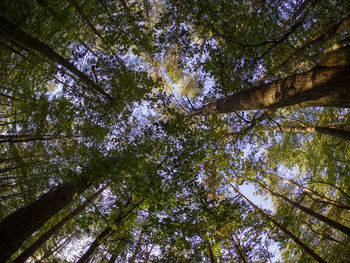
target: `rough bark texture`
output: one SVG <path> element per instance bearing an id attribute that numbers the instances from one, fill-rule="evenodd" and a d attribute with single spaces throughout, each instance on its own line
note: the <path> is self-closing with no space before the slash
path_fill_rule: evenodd
<path id="1" fill-rule="evenodd" d="M 350 131 L 345 130 L 341 129 L 326 127 L 314 126 L 316 127 L 309 127 L 289 126 L 281 126 L 277 127 L 273 126 L 275 127 L 264 127 L 267 129 L 286 132 L 305 133 L 318 133 L 340 138 L 345 140 L 350 141 Z"/>
<path id="2" fill-rule="evenodd" d="M 338 66 L 336 67 L 321 67 L 315 68 L 305 73 L 297 74 L 284 78 L 234 94 L 206 105 L 198 109 L 191 112 L 191 115 L 205 115 L 215 113 L 227 113 L 235 111 L 270 109 L 275 109 L 292 105 L 301 107 L 318 106 L 350 107 L 350 66 Z"/>
<path id="3" fill-rule="evenodd" d="M 48 46 L 39 40 L 31 36 L 18 28 L 4 17 L 0 16 L 0 33 L 5 36 L 15 41 L 28 48 L 32 49 L 36 51 L 64 67 L 75 75 L 81 80 L 89 87 L 101 94 L 105 97 L 110 100 L 113 98 L 107 93 L 93 81 L 84 73 L 79 70 L 70 62 L 57 53 L 52 49 Z"/>
<path id="4" fill-rule="evenodd" d="M 19 255 L 13 262 L 16 263 L 22 263 L 26 261 L 29 257 L 33 255 L 34 252 L 38 249 L 53 235 L 61 229 L 64 225 L 81 212 L 94 200 L 104 191 L 106 187 L 103 187 L 82 204 L 66 216 L 60 220 L 57 224 L 52 227 L 41 236 L 30 246 Z"/>
<path id="5" fill-rule="evenodd" d="M 29 237 L 54 215 L 72 201 L 74 194 L 83 192 L 88 188 L 89 184 L 85 178 L 83 178 L 73 183 L 66 183 L 59 186 L 43 195 L 37 200 L 30 204 L 20 209 L 6 217 L 0 224 L 0 263 L 5 262 L 21 245 Z"/>
<path id="6" fill-rule="evenodd" d="M 97 238 L 93 241 L 88 249 L 84 254 L 77 262 L 78 263 L 87 263 L 89 259 L 93 253 L 95 249 L 99 246 L 102 240 L 106 237 L 113 231 L 112 228 L 109 227 L 104 230 L 104 231 L 99 234 Z"/>

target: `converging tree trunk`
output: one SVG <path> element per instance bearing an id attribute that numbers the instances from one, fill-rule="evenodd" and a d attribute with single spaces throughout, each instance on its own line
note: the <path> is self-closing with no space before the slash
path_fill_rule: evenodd
<path id="1" fill-rule="evenodd" d="M 112 227 L 108 226 L 105 230 L 100 233 L 94 241 L 93 241 L 88 249 L 83 255 L 77 262 L 78 263 L 87 263 L 92 255 L 96 248 L 98 248 L 101 243 L 106 237 L 110 235 L 115 231 Z M 139 202 L 133 205 L 129 210 L 125 211 L 121 210 L 118 215 L 114 221 L 114 226 L 118 225 L 135 209 L 146 199 L 142 198 Z"/>
<path id="2" fill-rule="evenodd" d="M 350 15 L 349 13 L 346 17 L 337 23 L 328 28 L 327 30 L 323 32 L 318 36 L 305 44 L 301 47 L 294 51 L 291 55 L 275 68 L 274 67 L 273 72 L 276 72 L 284 69 L 289 64 L 302 56 L 303 56 L 309 52 L 310 50 L 319 46 L 329 39 L 338 35 L 344 30 L 350 28 Z"/>
<path id="3" fill-rule="evenodd" d="M 266 213 L 261 209 L 253 203 L 245 196 L 235 187 L 228 181 L 226 180 L 227 183 L 232 187 L 234 191 L 244 199 L 251 205 L 255 208 L 254 209 L 269 221 L 275 225 L 276 227 L 293 240 L 296 244 L 300 246 L 300 248 L 306 252 L 314 259 L 318 262 L 321 263 L 328 263 L 323 259 L 314 251 L 301 240 L 291 232 L 279 223 L 272 217 Z"/>
<path id="4" fill-rule="evenodd" d="M 74 194 L 79 194 L 85 191 L 90 185 L 85 177 L 71 183 L 65 183 L 58 186 L 40 197 L 39 199 L 9 215 L 0 223 L 0 263 L 4 262 L 20 247 L 22 243 L 36 231 L 54 215 L 62 209 L 72 201 Z"/>
<path id="5" fill-rule="evenodd" d="M 227 113 L 237 111 L 269 109 L 275 109 L 293 105 L 301 107 L 317 106 L 350 107 L 350 66 L 340 66 L 338 67 L 323 67 L 315 68 L 305 73 L 294 75 L 246 90 L 234 94 L 206 105 L 198 109 L 192 111 L 190 115 L 206 115 L 216 113 Z"/>
<path id="6" fill-rule="evenodd" d="M 112 228 L 111 227 L 107 227 L 105 230 L 100 233 L 97 237 L 91 244 L 87 251 L 83 254 L 77 262 L 78 263 L 87 263 L 94 251 L 101 243 L 103 239 L 113 232 Z"/>
<path id="7" fill-rule="evenodd" d="M 209 255 L 210 263 L 216 263 L 216 259 L 211 246 L 208 240 L 208 244 L 207 247 Z"/>
<path id="8" fill-rule="evenodd" d="M 350 208 L 350 207 L 331 199 L 324 196 L 304 186 L 299 184 L 293 180 L 290 180 L 277 175 L 278 174 L 268 173 L 268 176 L 271 176 L 279 179 L 295 186 L 303 190 L 303 191 L 313 195 L 320 199 L 322 202 L 334 205 L 335 206 L 340 208 L 349 210 Z"/>
<path id="9" fill-rule="evenodd" d="M 39 40 L 31 36 L 17 27 L 17 26 L 13 24 L 4 17 L 0 15 L 0 33 L 6 37 L 11 39 L 17 42 L 26 47 L 34 50 L 67 69 L 79 78 L 83 82 L 89 87 L 96 92 L 99 93 L 109 100 L 114 99 L 84 73 L 82 72 L 66 59 L 60 55 L 51 48 Z"/>
<path id="10" fill-rule="evenodd" d="M 323 134 L 331 136 L 340 138 L 345 140 L 350 141 L 350 132 L 346 130 L 334 128 L 326 127 L 315 126 L 311 127 L 288 126 L 267 126 L 269 127 L 264 127 L 265 129 L 279 131 L 285 132 L 306 133 L 314 133 Z"/>
<path id="11" fill-rule="evenodd" d="M 135 249 L 131 258 L 130 257 L 129 263 L 135 263 L 135 262 L 137 255 L 138 254 L 141 247 L 142 242 L 143 226 L 141 226 L 141 227 L 137 243 L 135 247 Z"/>
<path id="12" fill-rule="evenodd" d="M 56 233 L 68 222 L 81 212 L 94 200 L 105 190 L 106 186 L 104 187 L 103 187 L 95 193 L 81 205 L 59 221 L 59 222 L 48 230 L 41 236 L 31 245 L 20 254 L 13 262 L 16 263 L 22 263 L 26 261 L 29 257 L 33 255 L 36 250 L 38 249 L 48 240 Z"/>
<path id="13" fill-rule="evenodd" d="M 318 213 L 313 210 L 303 206 L 293 201 L 286 197 L 271 190 L 267 188 L 262 184 L 260 182 L 254 181 L 255 182 L 263 188 L 266 192 L 271 194 L 271 195 L 279 198 L 280 199 L 284 201 L 293 207 L 297 208 L 304 212 L 310 216 L 312 216 L 316 218 L 327 225 L 336 229 L 349 236 L 350 236 L 350 228 L 323 215 Z"/>

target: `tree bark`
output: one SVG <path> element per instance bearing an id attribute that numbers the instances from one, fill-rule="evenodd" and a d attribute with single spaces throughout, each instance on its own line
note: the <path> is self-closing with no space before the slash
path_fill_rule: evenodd
<path id="1" fill-rule="evenodd" d="M 42 195 L 39 199 L 9 215 L 0 223 L 0 263 L 5 262 L 21 245 L 29 237 L 54 215 L 72 201 L 75 194 L 79 194 L 85 191 L 90 185 L 86 178 L 80 178 L 80 179 L 71 183 L 65 183 Z"/>
<path id="2" fill-rule="evenodd" d="M 206 105 L 198 109 L 192 111 L 189 115 L 206 115 L 216 113 L 227 113 L 235 111 L 270 109 L 277 109 L 282 107 L 291 106 L 307 107 L 316 106 L 350 107 L 350 68 L 348 64 L 347 66 L 325 67 L 317 67 L 305 73 L 297 74 L 246 90 L 234 94 Z"/>
<path id="3" fill-rule="evenodd" d="M 210 244 L 208 240 L 208 244 L 207 247 L 209 255 L 210 263 L 216 263 L 216 259 Z"/>
<path id="4" fill-rule="evenodd" d="M 271 126 L 267 127 L 263 127 L 266 129 L 280 131 L 285 132 L 306 133 L 314 133 L 323 134 L 343 139 L 349 141 L 350 141 L 350 131 L 348 131 L 341 129 L 326 127 L 322 127 L 318 126 L 310 127 L 290 126 L 278 126 L 280 127 L 274 126 Z"/>
<path id="5" fill-rule="evenodd" d="M 135 263 L 135 262 L 137 255 L 138 254 L 141 247 L 142 242 L 143 226 L 141 226 L 141 227 L 137 243 L 135 247 L 135 249 L 131 258 L 130 257 L 129 263 Z"/>
<path id="6" fill-rule="evenodd" d="M 341 33 L 344 29 L 348 29 L 350 26 L 350 13 L 348 13 L 348 15 L 343 19 L 339 22 L 333 25 L 325 31 L 315 38 L 308 42 L 306 44 L 299 48 L 293 53 L 285 60 L 279 65 L 275 68 L 274 67 L 273 72 L 281 71 L 282 70 L 289 64 L 305 54 L 311 49 L 319 46 L 329 39 Z"/>
<path id="7" fill-rule="evenodd" d="M 41 247 L 48 239 L 57 232 L 68 222 L 77 215 L 81 212 L 94 200 L 105 190 L 106 186 L 104 187 L 103 187 L 94 194 L 81 205 L 74 210 L 66 216 L 60 220 L 57 224 L 52 227 L 41 236 L 31 245 L 18 256 L 13 262 L 16 263 L 22 263 L 26 261 L 29 257 L 33 255 L 35 251 Z"/>
<path id="8" fill-rule="evenodd" d="M 21 142 L 40 141 L 45 141 L 57 139 L 69 138 L 73 136 L 57 135 L 2 135 L 1 133 L 0 138 L 0 144 L 3 143 L 17 143 Z"/>
<path id="9" fill-rule="evenodd" d="M 113 232 L 112 228 L 111 227 L 107 227 L 106 229 L 99 234 L 97 238 L 93 241 L 88 249 L 83 255 L 77 262 L 78 263 L 87 263 L 89 259 L 93 253 L 96 248 L 100 245 L 101 241 L 111 233 Z"/>
<path id="10" fill-rule="evenodd" d="M 307 214 L 316 218 L 322 222 L 336 229 L 349 236 L 350 236 L 350 228 L 323 215 L 316 212 L 293 201 L 286 197 L 271 190 L 267 188 L 262 184 L 256 181 L 255 182 L 259 185 L 267 192 L 276 197 L 284 201 L 293 207 L 299 209 Z"/>
<path id="11" fill-rule="evenodd" d="M 340 208 L 349 210 L 350 208 L 350 207 L 338 202 L 324 196 L 310 189 L 299 184 L 293 180 L 291 180 L 281 177 L 276 174 L 270 173 L 267 174 L 276 178 L 277 178 L 295 186 L 296 186 L 306 192 L 318 197 L 321 200 L 326 203 L 327 203 L 331 204 Z"/>
<path id="12" fill-rule="evenodd" d="M 109 261 L 107 262 L 110 263 L 115 263 L 117 258 L 117 254 L 115 253 L 113 253 Z"/>
<path id="13" fill-rule="evenodd" d="M 114 99 L 93 81 L 84 73 L 79 70 L 70 62 L 41 41 L 31 36 L 17 27 L 17 26 L 13 24 L 4 17 L 0 15 L 0 33 L 5 36 L 17 42 L 26 47 L 34 50 L 67 69 L 75 75 L 90 88 L 98 93 L 99 93 L 109 100 Z"/>
<path id="14" fill-rule="evenodd" d="M 273 218 L 249 200 L 248 198 L 238 191 L 238 189 L 234 187 L 231 183 L 226 180 L 229 184 L 234 190 L 234 191 L 254 207 L 254 209 L 269 221 L 272 223 L 285 234 L 291 238 L 296 244 L 300 246 L 300 248 L 306 252 L 314 259 L 318 262 L 321 263 L 328 263 L 323 259 L 315 252 L 309 247 L 301 240 L 291 232 L 280 224 Z"/>
<path id="15" fill-rule="evenodd" d="M 87 263 L 94 251 L 100 245 L 104 238 L 116 231 L 111 228 L 113 227 L 107 227 L 104 231 L 100 233 L 96 239 L 92 242 L 89 248 L 84 254 L 77 262 L 78 263 Z M 142 197 L 142 199 L 127 211 L 123 212 L 123 210 L 120 211 L 118 215 L 114 221 L 115 226 L 122 222 L 123 219 L 125 218 L 136 208 L 146 199 Z"/>

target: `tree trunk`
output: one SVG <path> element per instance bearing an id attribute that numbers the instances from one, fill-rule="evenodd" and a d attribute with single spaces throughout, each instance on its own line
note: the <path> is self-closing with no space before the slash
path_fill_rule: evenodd
<path id="1" fill-rule="evenodd" d="M 50 140 L 68 138 L 73 136 L 55 135 L 11 135 L 6 135 L 0 134 L 0 144 L 3 143 L 17 143 L 21 142 L 40 141 L 46 141 Z"/>
<path id="2" fill-rule="evenodd" d="M 137 243 L 135 247 L 135 249 L 131 258 L 129 261 L 129 263 L 135 263 L 135 262 L 137 255 L 138 254 L 141 247 L 142 239 L 143 230 L 143 226 L 141 226 L 141 227 Z"/>
<path id="3" fill-rule="evenodd" d="M 329 39 L 339 34 L 344 30 L 349 28 L 350 26 L 350 14 L 348 14 L 346 18 L 343 19 L 339 22 L 333 25 L 317 37 L 306 43 L 306 44 L 299 48 L 293 53 L 284 61 L 271 71 L 275 72 L 283 70 L 288 64 L 289 64 L 305 54 L 306 54 L 313 48 L 315 48 L 319 46 Z"/>
<path id="4" fill-rule="evenodd" d="M 20 263 L 24 262 L 38 249 L 53 235 L 57 232 L 68 222 L 75 216 L 79 214 L 81 212 L 94 200 L 105 190 L 106 186 L 104 187 L 103 187 L 94 194 L 81 205 L 78 207 L 73 211 L 63 218 L 55 225 L 52 227 L 41 236 L 30 246 L 19 255 L 13 262 L 16 263 Z"/>
<path id="5" fill-rule="evenodd" d="M 94 251 L 100 245 L 104 238 L 111 234 L 115 231 L 111 227 L 107 227 L 104 231 L 100 233 L 96 239 L 92 242 L 89 248 L 84 254 L 77 262 L 78 263 L 87 263 Z M 122 222 L 123 219 L 125 218 L 136 208 L 146 199 L 144 198 L 143 198 L 131 208 L 128 211 L 124 212 L 121 210 L 118 215 L 114 221 L 115 226 Z M 128 200 L 131 201 L 131 200 L 132 199 Z"/>
<path id="6" fill-rule="evenodd" d="M 5 262 L 21 245 L 29 237 L 54 215 L 72 201 L 75 194 L 79 194 L 85 191 L 90 185 L 85 177 L 71 183 L 65 183 L 57 187 L 43 195 L 37 200 L 9 215 L 0 223 L 0 263 Z"/>
<path id="7" fill-rule="evenodd" d="M 286 132 L 305 133 L 314 133 L 323 134 L 331 136 L 340 138 L 344 140 L 350 141 L 350 132 L 345 130 L 341 129 L 326 127 L 322 127 L 318 126 L 310 127 L 289 126 L 278 126 L 280 127 L 274 126 L 270 126 L 268 127 L 263 127 L 266 129 L 280 131 Z"/>
<path id="8" fill-rule="evenodd" d="M 236 253 L 239 257 L 240 258 L 241 258 L 243 263 L 248 263 L 248 262 L 245 255 L 244 254 L 241 250 L 239 246 L 236 242 L 234 237 L 233 237 L 231 232 L 229 232 L 231 236 L 231 240 L 234 246 Z M 239 242 L 238 236 L 237 239 Z M 236 237 L 236 234 L 234 234 L 235 235 Z M 234 233 L 234 231 L 232 232 Z"/>
<path id="9" fill-rule="evenodd" d="M 297 74 L 246 90 L 234 94 L 206 105 L 191 112 L 190 115 L 206 115 L 214 113 L 227 113 L 237 111 L 271 109 L 275 109 L 288 106 L 296 105 L 300 107 L 322 106 L 343 107 L 350 107 L 350 68 L 348 64 L 347 66 L 325 67 L 321 67 L 315 68 L 305 73 Z"/>
<path id="10" fill-rule="evenodd" d="M 321 263 L 328 263 L 323 259 L 315 252 L 309 247 L 304 243 L 300 239 L 287 229 L 285 228 L 269 215 L 267 214 L 261 209 L 249 200 L 248 198 L 238 191 L 238 189 L 234 187 L 231 183 L 226 180 L 233 189 L 238 194 L 243 198 L 250 204 L 255 208 L 255 210 L 272 223 L 285 234 L 288 236 L 298 245 L 314 259 L 318 262 Z"/>
<path id="11" fill-rule="evenodd" d="M 215 263 L 217 262 L 214 254 L 210 244 L 208 240 L 208 244 L 207 247 L 209 255 L 210 263 Z"/>
<path id="12" fill-rule="evenodd" d="M 275 196 L 289 204 L 294 207 L 299 209 L 307 214 L 316 218 L 322 222 L 336 229 L 349 236 L 350 236 L 350 228 L 349 228 L 344 225 L 318 213 L 293 201 L 282 195 L 272 191 L 259 182 L 255 181 L 259 185 L 267 192 L 271 194 L 273 196 Z"/>
<path id="13" fill-rule="evenodd" d="M 110 263 L 115 263 L 117 258 L 117 254 L 115 253 L 113 253 L 109 261 L 107 262 Z"/>
<path id="14" fill-rule="evenodd" d="M 73 64 L 63 57 L 57 53 L 47 45 L 23 31 L 2 16 L 0 16 L 0 33 L 5 36 L 17 42 L 26 47 L 34 50 L 38 52 L 46 57 L 62 66 L 71 72 L 79 78 L 83 82 L 89 87 L 93 90 L 101 94 L 109 100 L 114 99 L 93 81 L 84 73 L 77 69 Z"/>
<path id="15" fill-rule="evenodd" d="M 305 192 L 309 193 L 315 196 L 316 196 L 324 202 L 327 203 L 331 204 L 340 208 L 349 210 L 350 208 L 350 207 L 338 202 L 321 195 L 314 191 L 310 189 L 299 184 L 293 180 L 291 180 L 281 177 L 276 174 L 268 173 L 269 176 L 272 176 L 279 179 L 289 183 L 301 189 Z"/>
<path id="16" fill-rule="evenodd" d="M 77 262 L 78 263 L 87 263 L 89 259 L 92 255 L 95 249 L 100 245 L 101 241 L 111 233 L 113 232 L 113 231 L 111 227 L 107 227 L 104 231 L 99 234 L 97 238 L 93 241 L 88 249 L 83 255 Z"/>

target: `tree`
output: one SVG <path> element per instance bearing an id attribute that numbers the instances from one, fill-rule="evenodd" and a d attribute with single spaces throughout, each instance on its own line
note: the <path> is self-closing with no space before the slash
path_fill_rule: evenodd
<path id="1" fill-rule="evenodd" d="M 54 234 L 62 228 L 67 222 L 71 220 L 78 214 L 83 210 L 92 202 L 104 191 L 106 187 L 102 187 L 88 199 L 82 204 L 59 221 L 57 224 L 52 227 L 41 236 L 31 245 L 20 254 L 13 262 L 19 263 L 20 262 L 24 262 L 38 249 Z"/>

